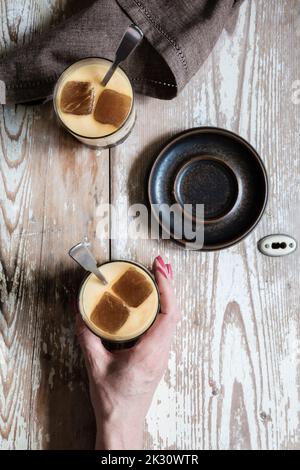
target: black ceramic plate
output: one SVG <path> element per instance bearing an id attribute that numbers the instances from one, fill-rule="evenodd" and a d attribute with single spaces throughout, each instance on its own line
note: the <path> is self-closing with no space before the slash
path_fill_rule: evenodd
<path id="1" fill-rule="evenodd" d="M 189 129 L 175 137 L 162 150 L 155 161 L 150 174 L 148 187 L 149 197 L 154 215 L 164 230 L 170 217 L 162 211 L 159 215 L 158 207 L 164 204 L 171 205 L 177 202 L 186 215 L 195 223 L 200 218 L 195 210 L 196 204 L 204 204 L 204 216 L 202 220 L 204 224 L 204 243 L 201 249 L 205 251 L 221 249 L 231 246 L 240 241 L 253 230 L 262 216 L 267 202 L 268 186 L 266 171 L 261 159 L 252 146 L 239 136 L 227 130 L 208 127 Z M 188 248 L 188 240 L 183 237 L 178 239 L 175 223 L 167 230 L 173 239 Z M 188 209 L 182 206 L 190 204 Z"/>

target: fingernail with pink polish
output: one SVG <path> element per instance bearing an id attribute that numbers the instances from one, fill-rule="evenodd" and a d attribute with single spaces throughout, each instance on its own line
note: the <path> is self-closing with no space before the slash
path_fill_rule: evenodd
<path id="1" fill-rule="evenodd" d="M 163 269 L 158 266 L 157 266 L 156 270 L 160 272 L 166 279 L 168 279 L 166 274 L 163 270 Z"/>
<path id="2" fill-rule="evenodd" d="M 156 259 L 163 268 L 165 268 L 165 264 L 161 256 L 160 255 L 156 257 Z"/>

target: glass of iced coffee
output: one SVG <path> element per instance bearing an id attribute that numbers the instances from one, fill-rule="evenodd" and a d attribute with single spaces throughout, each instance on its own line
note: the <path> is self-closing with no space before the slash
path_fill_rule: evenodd
<path id="1" fill-rule="evenodd" d="M 136 116 L 135 111 L 133 90 L 129 78 L 119 66 L 105 87 L 100 83 L 113 62 L 102 58 L 85 58 L 75 63 L 66 69 L 59 78 L 55 87 L 53 99 L 55 112 L 62 126 L 81 142 L 90 146 L 101 148 L 107 148 L 117 145 L 125 140 L 130 133 L 134 125 Z"/>
<path id="2" fill-rule="evenodd" d="M 158 287 L 150 272 L 143 265 L 130 261 L 111 261 L 100 265 L 99 269 L 109 283 L 105 285 L 93 274 L 89 274 L 84 280 L 80 288 L 78 301 L 79 311 L 86 325 L 111 349 L 117 349 L 131 346 L 148 330 L 155 320 L 160 308 Z"/>

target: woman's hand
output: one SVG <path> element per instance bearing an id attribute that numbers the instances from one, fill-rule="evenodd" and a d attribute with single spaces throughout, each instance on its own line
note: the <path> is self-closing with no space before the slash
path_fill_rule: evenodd
<path id="1" fill-rule="evenodd" d="M 171 340 L 180 317 L 172 284 L 172 270 L 170 265 L 165 265 L 160 255 L 153 263 L 153 270 L 160 293 L 161 311 L 152 327 L 148 331 L 133 348 L 112 352 L 107 351 L 102 343 L 85 325 L 78 314 L 77 321 L 77 334 L 84 356 L 89 378 L 91 400 L 95 413 L 97 429 L 96 449 L 141 449 L 144 421 L 152 400 L 153 395 L 167 367 Z"/>

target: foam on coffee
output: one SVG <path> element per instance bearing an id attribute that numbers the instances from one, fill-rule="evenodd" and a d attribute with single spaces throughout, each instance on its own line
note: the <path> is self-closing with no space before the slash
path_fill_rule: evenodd
<path id="1" fill-rule="evenodd" d="M 79 299 L 79 306 L 85 322 L 95 333 L 105 339 L 115 341 L 126 341 L 137 337 L 147 330 L 152 323 L 158 311 L 159 302 L 157 290 L 153 280 L 149 274 L 137 265 L 121 261 L 117 261 L 101 265 L 101 271 L 108 281 L 108 285 L 103 285 L 93 273 L 87 277 L 81 289 Z M 118 313 L 110 323 L 109 316 L 114 310 Z M 99 315 L 104 308 L 106 315 L 100 319 Z"/>
<path id="2" fill-rule="evenodd" d="M 110 63 L 102 59 L 95 58 L 92 63 L 83 61 L 76 63 L 68 69 L 64 74 L 56 95 L 56 108 L 61 121 L 73 132 L 82 136 L 89 137 L 101 137 L 106 136 L 116 131 L 125 121 L 127 116 L 130 112 L 132 104 L 133 96 L 132 88 L 129 80 L 123 71 L 119 67 L 116 71 L 105 88 L 101 85 L 101 81 L 109 68 Z M 74 106 L 74 102 L 68 105 L 67 101 L 78 94 L 83 93 L 83 106 Z M 103 116 L 108 114 L 104 109 L 109 109 L 111 116 L 103 120 Z M 115 105 L 116 111 L 116 116 L 114 116 L 111 110 Z M 86 113 L 85 110 L 91 111 Z"/>

